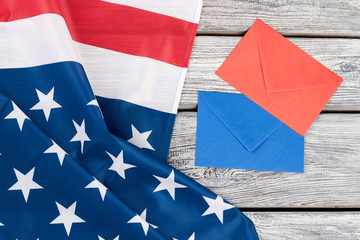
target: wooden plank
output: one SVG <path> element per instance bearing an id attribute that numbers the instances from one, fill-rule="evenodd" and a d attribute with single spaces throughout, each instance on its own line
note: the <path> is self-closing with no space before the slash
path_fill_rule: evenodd
<path id="1" fill-rule="evenodd" d="M 333 38 L 329 39 L 319 38 L 288 38 L 293 42 L 327 67 L 342 77 L 344 81 L 338 90 L 331 99 L 324 110 L 339 111 L 360 111 L 360 39 L 343 39 Z M 199 90 L 208 91 L 231 92 L 238 92 L 214 74 L 239 41 L 240 37 L 199 36 L 198 36 L 195 41 L 193 51 L 180 102 L 179 110 L 184 110 L 195 109 L 197 104 L 197 93 Z"/>
<path id="2" fill-rule="evenodd" d="M 261 240 L 321 240 L 328 239 L 349 240 L 360 239 L 360 212 L 244 212 L 254 223 L 257 229 L 257 231 Z"/>
<path id="3" fill-rule="evenodd" d="M 180 112 L 177 117 L 170 150 L 169 163 L 211 190 L 220 195 L 240 208 L 343 208 L 360 208 L 360 114 L 348 113 L 349 114 L 324 113 L 319 116 L 305 136 L 305 173 L 291 173 L 256 171 L 199 167 L 194 167 L 196 128 L 196 112 Z"/>
<path id="4" fill-rule="evenodd" d="M 203 34 L 244 34 L 256 19 L 259 18 L 281 33 L 290 36 L 343 36 L 360 37 L 360 2 L 357 0 L 344 0 L 340 1 L 334 0 L 319 0 L 315 1 L 301 0 L 260 0 L 256 1 L 250 0 L 204 0 L 198 33 Z"/>

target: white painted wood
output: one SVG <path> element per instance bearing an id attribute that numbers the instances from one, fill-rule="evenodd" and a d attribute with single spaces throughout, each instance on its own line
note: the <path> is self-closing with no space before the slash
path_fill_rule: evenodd
<path id="1" fill-rule="evenodd" d="M 229 54 L 256 19 L 260 18 L 280 33 L 287 36 L 296 36 L 289 39 L 345 80 L 324 109 L 324 111 L 335 111 L 340 113 L 322 113 L 305 136 L 305 174 L 283 173 L 197 167 L 194 167 L 196 127 L 196 112 L 182 112 L 178 114 L 172 141 L 169 160 L 171 164 L 240 208 L 258 208 L 260 212 L 244 212 L 248 217 L 254 221 L 261 240 L 289 240 L 336 239 L 347 240 L 360 239 L 360 212 L 301 212 L 288 210 L 288 212 L 261 212 L 262 209 L 277 208 L 317 208 L 360 208 L 360 113 L 343 113 L 360 111 L 360 39 L 355 39 L 360 37 L 360 0 L 320 0 L 316 1 L 299 0 L 205 0 L 198 30 L 199 35 L 196 39 L 180 103 L 180 110 L 196 111 L 198 91 L 238 92 L 215 75 L 216 71 Z M 298 36 L 318 36 L 315 38 L 303 38 Z M 351 38 L 326 38 L 328 37 L 353 37 Z"/>
<path id="2" fill-rule="evenodd" d="M 351 240 L 360 239 L 360 212 L 244 212 L 254 223 L 260 238 L 260 240 Z"/>
<path id="3" fill-rule="evenodd" d="M 294 36 L 349 36 L 356 37 L 360 36 L 360 1 L 356 0 L 317 0 L 315 1 L 309 0 L 210 0 L 204 0 L 203 8 L 200 20 L 199 33 L 224 34 L 244 34 L 258 17 L 281 33 Z"/>
<path id="4" fill-rule="evenodd" d="M 194 167 L 196 127 L 196 112 L 180 112 L 177 117 L 170 150 L 169 163 L 186 174 L 237 206 L 241 208 L 326 208 L 360 208 L 360 114 L 352 114 L 324 113 L 319 116 L 305 136 L 305 173 L 287 173 L 243 170 L 199 167 Z"/>
<path id="5" fill-rule="evenodd" d="M 317 60 L 344 79 L 344 81 L 327 105 L 324 110 L 339 111 L 360 111 L 360 39 L 322 38 L 288 38 L 294 43 L 312 56 Z M 196 109 L 197 103 L 197 94 L 199 90 L 207 91 L 230 92 L 237 92 L 235 89 L 214 74 L 242 37 L 206 36 L 198 36 L 196 38 L 180 102 L 179 109 L 183 110 Z"/>

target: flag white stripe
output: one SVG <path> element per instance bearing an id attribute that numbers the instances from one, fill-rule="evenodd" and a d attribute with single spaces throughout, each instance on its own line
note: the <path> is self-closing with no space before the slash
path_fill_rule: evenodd
<path id="1" fill-rule="evenodd" d="M 61 16 L 54 14 L 45 14 L 34 17 L 0 24 L 0 53 L 5 55 L 0 58 L 0 68 L 23 68 L 64 61 L 76 61 L 81 63 L 84 67 L 95 94 L 104 97 L 123 100 L 146 107 L 165 112 L 172 113 L 176 113 L 185 76 L 186 68 L 179 67 L 149 58 L 130 55 L 79 43 L 72 40 L 64 20 Z"/>
<path id="2" fill-rule="evenodd" d="M 1 56 L 0 61 L 0 68 L 14 68 L 29 67 L 63 61 L 79 61 L 78 55 L 77 55 L 73 45 L 73 42 L 64 20 L 61 16 L 54 14 L 45 14 L 34 17 L 8 22 L 0 22 L 0 52 Z"/>
<path id="3" fill-rule="evenodd" d="M 141 9 L 161 14 L 177 18 L 191 22 L 198 23 L 200 18 L 201 8 L 202 4 L 202 0 L 102 0 L 104 1 L 124 5 Z"/>
<path id="4" fill-rule="evenodd" d="M 179 67 L 149 58 L 135 56 L 104 49 L 83 44 L 77 43 L 78 48 L 82 54 L 82 62 L 94 91 L 95 95 L 110 98 L 123 100 L 143 106 L 165 112 L 176 113 L 178 101 L 177 96 L 181 94 L 182 87 L 182 82 L 185 76 L 186 68 Z"/>

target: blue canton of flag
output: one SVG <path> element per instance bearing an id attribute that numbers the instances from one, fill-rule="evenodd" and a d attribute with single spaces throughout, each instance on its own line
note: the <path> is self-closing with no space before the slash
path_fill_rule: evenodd
<path id="1" fill-rule="evenodd" d="M 57 145 L 61 147 L 75 161 L 113 193 L 116 198 L 138 214 L 127 221 L 131 225 L 142 228 L 144 236 L 148 236 L 152 227 L 166 239 L 257 239 L 256 231 L 251 221 L 247 218 L 236 208 L 164 162 L 143 151 L 128 142 L 109 133 L 99 108 L 95 105 L 90 104 L 95 99 L 81 65 L 75 62 L 62 62 L 29 68 L 0 70 L 0 76 L 3 80 L 0 84 L 0 91 L 13 100 L 17 105 L 13 104 L 13 110 L 6 115 L 3 120 L 12 125 L 12 131 L 16 130 L 19 135 L 23 134 L 30 123 L 30 119 L 48 136 L 55 142 L 48 139 L 47 148 L 39 152 L 54 153 L 59 159 L 58 165 L 65 165 L 64 153 Z M 62 192 L 67 201 L 61 205 L 60 200 L 56 205 L 58 211 L 62 210 L 68 213 L 81 204 L 72 205 L 78 201 L 75 197 L 72 202 L 67 199 L 67 195 Z M 70 184 L 80 184 L 77 178 L 77 174 L 73 174 L 74 179 L 65 178 Z M 86 221 L 85 217 L 76 216 L 73 212 L 74 221 Z M 29 167 L 18 173 L 27 174 L 33 168 Z M 99 206 L 105 202 L 100 202 L 95 205 L 96 212 L 100 211 Z M 45 185 L 38 181 L 34 188 Z M 143 144 L 146 144 L 146 138 L 142 138 Z M 141 138 L 141 133 L 134 136 Z M 34 189 L 35 193 L 42 189 Z M 111 216 L 120 214 L 113 212 Z M 24 110 L 26 116 L 19 110 Z M 61 219 L 53 220 L 59 223 Z M 88 179 L 87 185 L 91 183 Z"/>
<path id="2" fill-rule="evenodd" d="M 17 105 L 13 104 L 13 110 L 3 118 L 8 124 L 12 123 L 12 131 L 17 130 L 20 135 L 25 132 L 26 127 L 31 123 L 29 118 L 42 129 L 44 133 L 53 139 L 54 144 L 41 152 L 56 153 L 63 165 L 65 165 L 64 152 L 53 146 L 57 144 L 92 175 L 102 183 L 121 201 L 139 215 L 127 221 L 143 228 L 143 234 L 147 237 L 150 223 L 156 231 L 167 239 L 189 239 L 194 233 L 195 239 L 256 239 L 257 235 L 251 221 L 233 206 L 162 161 L 145 152 L 140 150 L 135 146 L 109 133 L 99 108 L 87 103 L 94 102 L 94 96 L 81 65 L 74 62 L 64 62 L 22 69 L 12 69 L 0 70 L 0 91 L 13 100 Z M 77 205 L 71 205 L 78 200 L 73 198 L 73 202 L 66 201 L 62 206 L 59 200 L 56 208 L 64 210 L 69 208 L 73 210 Z M 74 179 L 66 178 L 69 183 L 78 184 L 77 174 L 73 174 Z M 18 173 L 27 174 L 32 168 L 28 167 Z M 80 217 L 73 218 L 78 222 L 85 219 Z M 39 181 L 34 187 L 42 186 Z M 34 192 L 43 190 L 34 188 Z M 63 197 L 67 197 L 67 193 L 63 192 Z M 24 109 L 25 115 L 18 108 Z M 94 208 L 98 209 L 99 203 Z M 120 215 L 115 213 L 109 215 Z"/>
<path id="3" fill-rule="evenodd" d="M 0 105 L 1 111 L 0 130 L 1 134 L 0 143 L 0 196 L 0 239 L 87 239 L 114 239 L 121 235 L 121 239 L 166 239 L 156 231 L 145 221 L 140 221 L 141 226 L 147 227 L 147 235 L 140 231 L 141 227 L 134 224 L 139 216 L 120 201 L 101 183 L 86 171 L 52 140 L 39 129 L 18 107 L 15 103 L 0 94 Z"/>

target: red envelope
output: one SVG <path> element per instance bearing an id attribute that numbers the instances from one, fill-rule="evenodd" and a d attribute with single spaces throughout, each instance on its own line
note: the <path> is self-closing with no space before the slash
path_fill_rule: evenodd
<path id="1" fill-rule="evenodd" d="M 258 19 L 228 57 L 219 69 L 216 74 L 238 90 L 302 136 L 304 135 L 341 83 L 342 79 L 266 24 Z"/>

